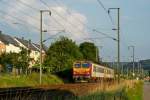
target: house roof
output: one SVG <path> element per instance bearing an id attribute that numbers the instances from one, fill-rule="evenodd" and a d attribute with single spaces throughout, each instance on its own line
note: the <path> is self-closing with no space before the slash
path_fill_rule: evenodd
<path id="1" fill-rule="evenodd" d="M 44 45 L 43 46 L 43 51 L 47 51 L 48 49 L 48 47 Z M 37 47 L 40 51 L 40 45 L 38 44 L 32 43 Z"/>
<path id="2" fill-rule="evenodd" d="M 7 45 L 9 44 L 13 44 L 15 46 L 20 47 L 18 43 L 14 40 L 14 38 L 8 35 L 7 35 L 0 33 L 0 41 Z"/>
<path id="3" fill-rule="evenodd" d="M 18 43 L 17 41 L 18 41 L 22 44 L 27 48 L 31 49 L 31 50 L 34 50 L 34 51 L 40 51 L 40 45 L 35 43 L 29 42 L 29 41 L 22 38 L 22 39 L 21 38 L 17 38 L 17 37 L 12 37 L 8 35 L 2 34 L 2 32 L 0 31 L 0 41 L 5 44 L 8 45 L 8 44 L 13 44 L 14 46 L 20 47 L 20 45 Z M 43 50 L 46 51 L 49 49 L 45 45 L 43 45 Z M 15 40 L 15 39 L 17 39 Z M 17 40 L 17 41 L 16 40 Z"/>
<path id="4" fill-rule="evenodd" d="M 26 40 L 15 37 L 19 42 L 20 42 L 26 47 L 30 49 L 36 51 L 40 51 L 35 47 L 34 47 L 32 43 Z"/>

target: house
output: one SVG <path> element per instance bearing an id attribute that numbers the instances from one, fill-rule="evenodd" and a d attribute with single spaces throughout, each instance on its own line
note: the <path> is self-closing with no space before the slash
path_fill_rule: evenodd
<path id="1" fill-rule="evenodd" d="M 15 53 L 19 53 L 21 51 L 20 47 L 16 41 L 15 42 L 14 38 L 8 35 L 2 34 L 1 30 L 0 33 L 0 54 L 5 52 L 6 53 L 14 52 Z"/>
<path id="2" fill-rule="evenodd" d="M 30 58 L 33 60 L 31 62 L 33 63 L 31 65 L 35 64 L 35 62 L 39 62 L 40 58 L 40 45 L 32 42 L 30 41 L 32 40 L 28 40 L 28 41 L 23 38 L 22 39 L 20 38 L 15 37 L 15 40 L 18 42 L 19 46 L 24 48 L 30 51 Z M 43 46 L 42 52 L 42 56 L 43 60 L 46 54 L 46 50 L 48 50 L 46 46 Z"/>
<path id="3" fill-rule="evenodd" d="M 19 45 L 21 47 L 26 49 L 30 51 L 30 58 L 34 59 L 36 62 L 39 58 L 40 54 L 39 48 L 35 47 L 31 41 L 30 40 L 28 41 L 23 38 L 22 39 L 15 37 L 15 39 Z"/>
<path id="4" fill-rule="evenodd" d="M 30 52 L 29 56 L 31 60 L 30 63 L 29 67 L 31 68 L 34 64 L 35 65 L 36 62 L 39 62 L 40 58 L 40 45 L 32 42 L 31 40 L 25 40 L 24 38 L 12 37 L 8 35 L 4 34 L 0 31 L 0 54 L 4 53 L 8 53 L 12 52 L 13 53 L 17 53 L 21 52 L 22 48 L 23 48 L 30 51 Z M 45 52 L 45 51 L 47 48 L 45 45 L 43 50 L 42 48 L 42 55 L 43 59 L 46 53 Z"/>
<path id="5" fill-rule="evenodd" d="M 0 41 L 0 55 L 5 52 L 6 52 L 6 45 L 2 43 L 4 42 Z"/>

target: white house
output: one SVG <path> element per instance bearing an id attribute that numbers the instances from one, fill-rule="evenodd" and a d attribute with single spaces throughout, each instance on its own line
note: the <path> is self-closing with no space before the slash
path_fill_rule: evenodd
<path id="1" fill-rule="evenodd" d="M 40 55 L 40 53 L 39 49 L 34 46 L 33 43 L 31 43 L 30 39 L 29 41 L 25 40 L 24 39 L 24 38 L 21 39 L 16 37 L 15 36 L 15 40 L 18 42 L 19 46 L 28 50 L 30 50 L 30 58 L 35 59 L 33 60 L 37 61 Z"/>
<path id="2" fill-rule="evenodd" d="M 27 50 L 30 50 L 30 54 L 29 55 L 32 60 L 30 63 L 30 66 L 28 67 L 32 67 L 35 63 L 35 62 L 39 61 L 40 55 L 40 45 L 39 45 L 35 43 L 33 43 L 29 40 L 30 41 L 23 39 L 25 38 L 22 38 L 12 37 L 8 35 L 2 34 L 1 30 L 0 32 L 0 54 L 4 52 L 7 53 L 14 52 L 12 53 L 17 53 L 21 52 L 22 47 L 23 48 Z M 43 48 L 42 53 L 42 55 L 45 55 L 45 51 Z"/>
<path id="3" fill-rule="evenodd" d="M 14 38 L 8 35 L 2 34 L 2 32 L 0 32 L 0 48 L 1 46 L 0 50 L 1 52 L 5 51 L 3 52 L 10 53 L 10 52 L 19 53 L 21 51 L 20 47 L 16 41 L 15 42 Z"/>

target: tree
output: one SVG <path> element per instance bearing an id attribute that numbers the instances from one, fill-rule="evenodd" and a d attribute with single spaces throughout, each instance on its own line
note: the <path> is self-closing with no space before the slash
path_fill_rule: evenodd
<path id="1" fill-rule="evenodd" d="M 22 51 L 19 53 L 11 53 L 13 52 L 8 53 L 4 53 L 1 55 L 0 56 L 0 63 L 4 68 L 5 71 L 7 68 L 6 69 L 7 65 L 10 65 L 18 69 L 23 69 L 23 73 L 25 73 L 27 68 L 29 64 L 29 57 L 28 59 L 27 53 L 28 51 L 27 50 L 22 48 Z"/>
<path id="2" fill-rule="evenodd" d="M 16 68 L 21 68 L 23 71 L 23 73 L 26 73 L 29 65 L 30 59 L 28 55 L 28 52 L 30 55 L 30 51 L 25 50 L 27 49 L 22 48 L 22 51 L 19 53 L 17 59 L 16 57 L 17 62 L 15 64 L 15 62 L 14 60 L 13 62 L 15 67 L 16 65 Z M 15 57 L 14 59 L 15 61 Z"/>
<path id="3" fill-rule="evenodd" d="M 44 64 L 46 67 L 50 67 L 52 73 L 53 72 L 57 72 L 65 70 L 71 68 L 74 61 L 77 60 L 82 59 L 82 54 L 79 50 L 79 48 L 72 40 L 65 37 L 60 37 L 60 39 L 58 40 L 50 46 L 48 52 L 47 51 L 47 56 L 45 58 Z"/>
<path id="4" fill-rule="evenodd" d="M 85 60 L 89 60 L 95 62 L 97 62 L 96 55 L 97 50 L 96 52 L 96 45 L 95 47 L 94 43 L 86 42 L 82 43 L 81 43 L 79 48 L 80 48 L 81 53 L 82 51 L 83 57 Z"/>

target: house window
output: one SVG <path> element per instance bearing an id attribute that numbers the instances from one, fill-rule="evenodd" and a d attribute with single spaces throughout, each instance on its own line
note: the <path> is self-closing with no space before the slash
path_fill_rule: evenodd
<path id="1" fill-rule="evenodd" d="M 35 55 L 39 54 L 37 53 L 39 52 L 35 51 Z"/>

